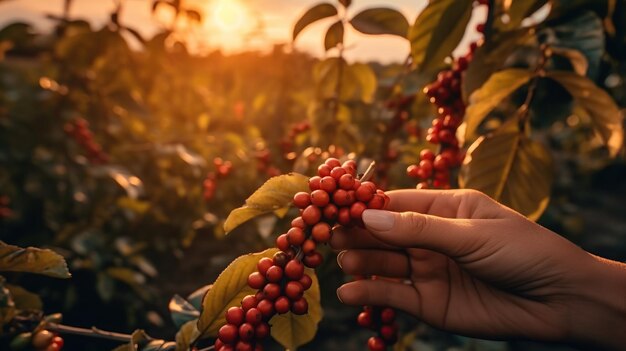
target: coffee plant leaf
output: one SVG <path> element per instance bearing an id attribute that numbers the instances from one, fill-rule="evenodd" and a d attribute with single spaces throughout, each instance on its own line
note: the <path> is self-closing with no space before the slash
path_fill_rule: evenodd
<path id="1" fill-rule="evenodd" d="M 190 348 L 192 342 L 197 339 L 200 333 L 197 328 L 197 320 L 192 320 L 182 325 L 176 334 L 175 341 L 176 339 L 176 351 L 188 351 Z"/>
<path id="2" fill-rule="evenodd" d="M 248 276 L 257 270 L 257 264 L 260 259 L 264 257 L 271 257 L 279 250 L 275 248 L 271 248 L 262 252 L 244 255 L 237 258 L 221 273 L 213 284 L 212 288 L 208 291 L 203 300 L 201 313 L 197 325 L 198 329 L 203 336 L 215 336 L 220 327 L 226 324 L 224 314 L 228 308 L 239 305 L 241 301 L 246 295 L 255 294 L 257 290 L 248 287 Z"/>
<path id="3" fill-rule="evenodd" d="M 171 299 L 168 305 L 168 307 L 172 319 L 177 328 L 179 328 L 186 323 L 190 321 L 195 320 L 199 317 L 200 313 L 198 309 L 197 309 L 186 300 L 179 295 L 175 294 Z"/>
<path id="4" fill-rule="evenodd" d="M 394 9 L 388 8 L 371 8 L 364 10 L 353 17 L 350 22 L 354 29 L 364 34 L 378 35 L 383 34 L 387 34 L 394 35 L 406 38 L 409 27 L 408 21 L 402 13 Z"/>
<path id="5" fill-rule="evenodd" d="M 503 68 L 506 60 L 514 54 L 516 50 L 523 46 L 536 44 L 537 39 L 533 28 L 522 28 L 522 29 L 504 32 L 496 32 L 484 44 L 477 48 L 473 55 L 474 59 L 470 62 L 462 80 L 462 88 L 463 98 L 466 102 L 473 92 L 481 87 L 489 78 L 493 73 Z"/>
<path id="6" fill-rule="evenodd" d="M 355 63 L 351 65 L 350 64 L 349 69 L 350 75 L 354 78 L 351 80 L 358 83 L 359 87 L 358 91 L 360 100 L 366 103 L 370 103 L 373 101 L 374 97 L 377 87 L 377 78 L 375 73 L 369 65 L 361 63 Z"/>
<path id="7" fill-rule="evenodd" d="M 534 0 L 514 1 L 498 0 L 499 6 L 503 7 L 502 9 L 507 16 L 507 21 L 497 20 L 494 23 L 495 28 L 502 31 L 508 31 L 519 27 L 523 20 L 527 18 L 546 4 L 549 0 Z M 501 19 L 502 15 L 498 18 Z"/>
<path id="8" fill-rule="evenodd" d="M 302 191 L 309 192 L 308 181 L 309 177 L 296 173 L 289 174 L 272 177 L 259 188 L 245 201 L 245 205 L 232 211 L 227 218 L 224 224 L 224 231 L 228 233 L 241 224 L 255 217 L 281 209 L 290 205 L 296 193 Z"/>
<path id="9" fill-rule="evenodd" d="M 412 27 L 409 29 L 408 38 L 411 44 L 411 51 L 413 59 L 413 63 L 419 72 L 431 72 L 440 67 L 443 63 L 445 58 L 450 55 L 457 46 L 462 38 L 471 16 L 473 6 L 471 1 L 439 0 L 435 1 L 430 1 L 424 10 L 420 13 Z"/>
<path id="10" fill-rule="evenodd" d="M 4 271 L 23 272 L 39 274 L 57 278 L 71 278 L 65 259 L 60 255 L 49 249 L 41 249 L 32 247 L 24 248 L 7 244 L 0 241 L 0 271 Z"/>
<path id="11" fill-rule="evenodd" d="M 308 9 L 296 23 L 293 30 L 292 40 L 295 40 L 301 31 L 311 24 L 319 20 L 337 15 L 337 9 L 332 4 L 328 3 L 320 3 Z"/>
<path id="12" fill-rule="evenodd" d="M 551 50 L 554 55 L 560 56 L 566 58 L 570 63 L 574 72 L 581 76 L 585 76 L 589 67 L 589 63 L 584 55 L 580 51 L 573 49 L 557 47 L 551 47 Z"/>
<path id="13" fill-rule="evenodd" d="M 597 130 L 604 141 L 608 149 L 611 156 L 615 157 L 621 148 L 624 139 L 623 120 L 624 117 L 616 104 L 609 94 L 594 84 L 594 82 L 587 78 L 571 72 L 554 71 L 547 73 L 546 77 L 554 80 L 560 84 L 571 94 L 575 101 L 583 110 L 587 112 Z"/>
<path id="14" fill-rule="evenodd" d="M 189 295 L 186 299 L 195 309 L 199 311 L 202 307 L 202 300 L 205 295 L 206 295 L 207 291 L 211 289 L 212 288 L 212 284 L 208 284 L 196 290 Z"/>
<path id="15" fill-rule="evenodd" d="M 317 331 L 317 326 L 323 315 L 321 304 L 320 285 L 314 270 L 307 268 L 305 272 L 312 277 L 312 284 L 310 289 L 305 292 L 304 296 L 307 300 L 309 307 L 308 313 L 304 315 L 295 315 L 290 312 L 285 314 L 274 316 L 270 321 L 271 327 L 271 334 L 274 339 L 288 350 L 295 351 L 299 347 L 307 343 L 313 339 Z"/>
<path id="16" fill-rule="evenodd" d="M 467 125 L 465 135 L 466 140 L 473 138 L 477 129 L 486 116 L 507 97 L 520 87 L 525 84 L 534 76 L 531 70 L 513 68 L 500 71 L 495 73 L 483 84 L 481 88 L 475 91 L 470 97 L 465 119 Z"/>
<path id="17" fill-rule="evenodd" d="M 147 335 L 144 330 L 139 329 L 134 331 L 131 335 L 131 340 L 126 344 L 113 349 L 113 351 L 143 351 L 145 346 L 153 339 Z"/>
<path id="18" fill-rule="evenodd" d="M 337 21 L 329 27 L 326 33 L 324 41 L 325 50 L 327 51 L 337 46 L 338 45 L 343 43 L 344 35 L 344 26 L 342 21 Z"/>
<path id="19" fill-rule="evenodd" d="M 537 220 L 548 205 L 553 177 L 553 163 L 550 155 L 544 145 L 530 139 L 517 128 L 517 120 L 512 120 L 501 127 L 496 133 L 480 137 L 469 148 L 459 175 L 459 185 L 463 188 L 469 188 L 481 191 L 503 204 L 512 208 L 533 220 Z"/>
<path id="20" fill-rule="evenodd" d="M 42 310 L 43 306 L 42 300 L 38 295 L 27 290 L 20 286 L 7 284 L 6 287 L 9 291 L 13 300 L 14 304 L 17 309 L 26 310 Z"/>

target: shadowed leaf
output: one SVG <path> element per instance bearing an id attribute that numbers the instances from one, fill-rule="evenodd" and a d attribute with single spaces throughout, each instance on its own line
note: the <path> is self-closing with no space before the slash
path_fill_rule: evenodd
<path id="1" fill-rule="evenodd" d="M 40 274 L 58 278 L 71 278 L 66 262 L 63 257 L 51 250 L 47 249 L 41 249 L 32 247 L 22 248 L 4 243 L 0 241 L 0 271 L 5 271 L 24 272 Z"/>
<path id="2" fill-rule="evenodd" d="M 406 39 L 409 26 L 408 22 L 403 14 L 396 10 L 388 8 L 372 8 L 364 10 L 353 17 L 350 22 L 355 29 L 360 32 L 366 34 L 374 34 L 372 35 L 384 34 L 397 35 Z"/>
<path id="3" fill-rule="evenodd" d="M 319 20 L 329 17 L 337 15 L 337 9 L 332 4 L 328 3 L 321 3 L 314 6 L 307 10 L 304 14 L 297 22 L 294 27 L 293 32 L 292 40 L 295 40 L 300 32 L 309 25 Z"/>
<path id="4" fill-rule="evenodd" d="M 338 21 L 330 26 L 327 31 L 324 40 L 325 50 L 329 50 L 337 46 L 338 44 L 343 43 L 344 33 L 344 27 L 342 21 Z"/>

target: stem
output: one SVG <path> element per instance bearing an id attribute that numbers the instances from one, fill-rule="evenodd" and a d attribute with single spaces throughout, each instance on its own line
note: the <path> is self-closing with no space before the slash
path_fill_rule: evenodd
<path id="1" fill-rule="evenodd" d="M 338 65 L 338 72 L 337 83 L 335 87 L 335 92 L 333 100 L 334 100 L 333 111 L 333 120 L 336 120 L 339 109 L 339 105 L 340 97 L 342 86 L 342 78 L 344 67 L 343 56 L 344 48 L 342 43 L 339 48 Z"/>
<path id="2" fill-rule="evenodd" d="M 521 131 L 524 131 L 529 117 L 530 105 L 535 94 L 540 77 L 543 76 L 543 72 L 546 64 L 551 53 L 550 48 L 546 46 L 542 46 L 541 51 L 542 55 L 536 67 L 535 66 L 534 76 L 529 84 L 528 91 L 524 102 L 518 110 L 518 120 L 519 126 Z"/>
<path id="3" fill-rule="evenodd" d="M 99 338 L 117 341 L 122 342 L 131 342 L 132 335 L 126 334 L 106 331 L 93 327 L 89 329 L 69 326 L 55 323 L 46 323 L 45 328 L 48 330 L 60 333 L 78 335 L 90 337 Z"/>
<path id="4" fill-rule="evenodd" d="M 367 181 L 372 178 L 376 168 L 376 162 L 374 161 L 372 161 L 364 173 L 359 179 L 359 180 L 363 182 Z"/>

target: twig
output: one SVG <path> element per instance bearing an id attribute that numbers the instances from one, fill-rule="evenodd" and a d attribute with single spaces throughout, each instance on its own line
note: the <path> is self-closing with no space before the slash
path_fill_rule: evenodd
<path id="1" fill-rule="evenodd" d="M 360 178 L 359 180 L 363 182 L 367 181 L 371 179 L 375 171 L 376 167 L 376 162 L 374 161 L 372 161 L 364 173 Z"/>
<path id="2" fill-rule="evenodd" d="M 45 328 L 48 330 L 60 333 L 78 335 L 90 337 L 99 338 L 117 341 L 122 342 L 131 342 L 132 336 L 128 334 L 106 331 L 93 327 L 89 329 L 70 326 L 54 323 L 46 323 Z"/>

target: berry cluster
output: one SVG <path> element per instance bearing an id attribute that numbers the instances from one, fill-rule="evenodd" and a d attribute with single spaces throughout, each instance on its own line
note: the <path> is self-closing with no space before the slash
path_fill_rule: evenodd
<path id="1" fill-rule="evenodd" d="M 379 307 L 365 306 L 357 319 L 357 323 L 362 327 L 374 330 L 378 332 L 378 336 L 371 336 L 368 341 L 368 346 L 371 351 L 384 351 L 388 345 L 392 345 L 396 343 L 397 339 L 398 327 L 395 321 L 396 312 L 391 308 L 387 307 L 381 308 Z"/>
<path id="2" fill-rule="evenodd" d="M 436 104 L 438 116 L 432 121 L 432 125 L 427 132 L 426 141 L 439 146 L 437 156 L 433 151 L 426 149 L 421 152 L 419 164 L 410 165 L 407 169 L 407 175 L 421 180 L 416 188 L 435 188 L 450 189 L 451 170 L 460 166 L 466 154 L 460 148 L 459 142 L 456 136 L 457 129 L 462 122 L 465 114 L 466 105 L 462 97 L 461 89 L 463 74 L 472 60 L 474 53 L 478 46 L 478 42 L 472 42 L 470 46 L 470 50 L 466 55 L 456 58 L 451 69 L 440 72 L 436 81 L 426 86 L 423 91 L 429 98 L 431 103 Z M 482 23 L 476 26 L 478 32 L 483 33 L 486 25 Z M 489 0 L 478 0 L 478 5 L 488 5 Z"/>
<path id="3" fill-rule="evenodd" d="M 83 118 L 78 118 L 73 121 L 66 123 L 64 127 L 65 133 L 70 136 L 86 151 L 88 160 L 93 164 L 107 164 L 110 160 L 109 155 L 103 151 L 101 145 L 95 141 L 93 134 L 89 128 L 89 123 Z"/>
<path id="4" fill-rule="evenodd" d="M 203 187 L 204 191 L 203 194 L 204 200 L 208 202 L 214 198 L 217 187 L 217 180 L 220 178 L 225 178 L 231 173 L 233 165 L 231 161 L 225 161 L 219 157 L 215 157 L 213 163 L 216 171 L 209 172 L 207 176 L 203 182 Z"/>
<path id="5" fill-rule="evenodd" d="M 10 203 L 10 198 L 7 196 L 0 196 L 0 219 L 11 217 L 13 213 L 12 209 L 9 207 Z"/>
<path id="6" fill-rule="evenodd" d="M 64 344 L 64 340 L 59 336 L 47 330 L 40 330 L 34 334 L 31 341 L 34 349 L 38 351 L 57 351 L 61 350 Z"/>
<path id="7" fill-rule="evenodd" d="M 293 204 L 300 209 L 300 215 L 291 222 L 291 228 L 285 233 L 278 236 L 275 243 L 279 251 L 271 258 L 266 257 L 259 260 L 256 271 L 248 276 L 248 286 L 257 290 L 256 294 L 246 296 L 242 301 L 240 307 L 231 307 L 226 312 L 226 324 L 219 329 L 215 347 L 216 351 L 243 350 L 263 350 L 262 342 L 270 333 L 269 320 L 276 314 L 290 313 L 301 315 L 308 313 L 308 302 L 303 293 L 312 286 L 312 279 L 305 271 L 305 267 L 316 268 L 323 262 L 323 256 L 317 250 L 318 245 L 329 242 L 332 234 L 332 225 L 339 224 L 347 226 L 362 225 L 362 213 L 366 208 L 383 209 L 390 199 L 371 182 L 357 179 L 356 163 L 351 159 L 342 164 L 337 158 L 328 158 L 318 169 L 318 175 L 309 179 L 309 188 L 312 192 L 299 192 L 293 196 Z M 396 339 L 388 334 L 382 334 L 386 343 Z"/>

